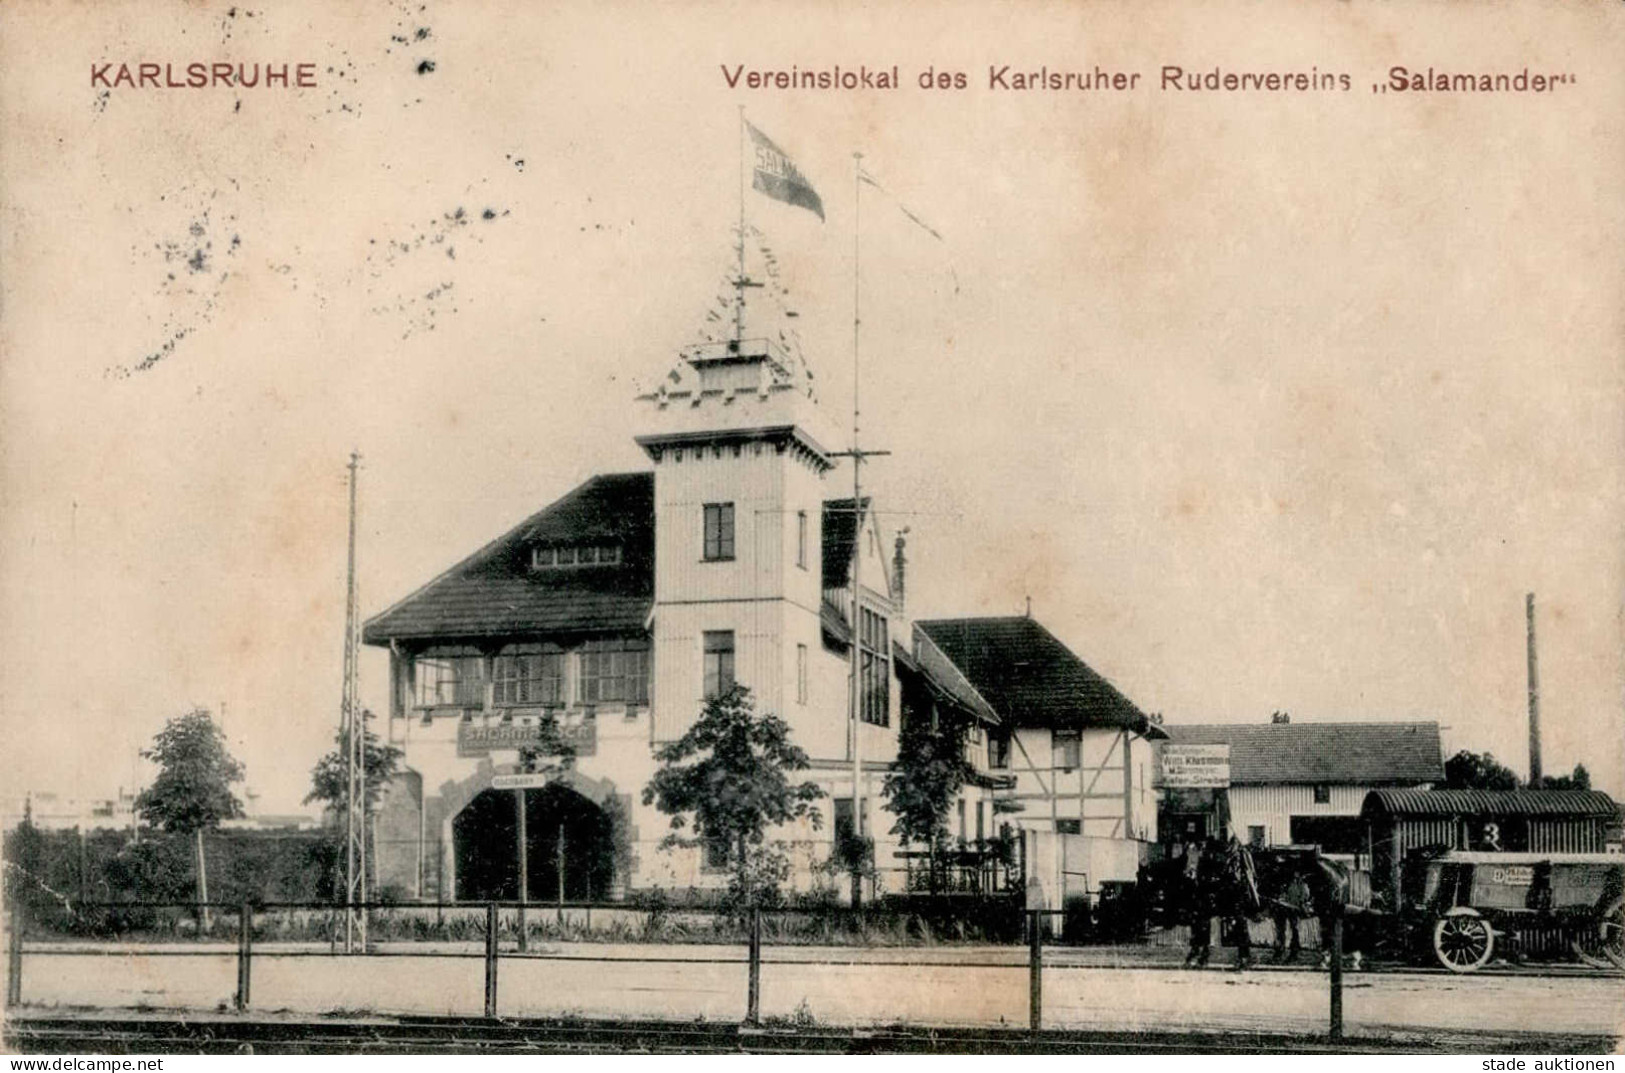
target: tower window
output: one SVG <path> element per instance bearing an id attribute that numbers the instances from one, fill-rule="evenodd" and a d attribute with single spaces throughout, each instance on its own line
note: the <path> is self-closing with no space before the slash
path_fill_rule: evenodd
<path id="1" fill-rule="evenodd" d="M 808 647 L 804 644 L 798 644 L 796 654 L 796 690 L 798 703 L 805 704 L 808 699 Z"/>
<path id="2" fill-rule="evenodd" d="M 803 569 L 807 569 L 807 512 L 798 510 L 796 521 L 797 528 L 796 535 L 796 565 Z"/>
<path id="3" fill-rule="evenodd" d="M 734 504 L 730 503 L 704 504 L 703 558 L 708 561 L 732 560 L 735 556 Z"/>
<path id="4" fill-rule="evenodd" d="M 734 683 L 735 652 L 734 633 L 730 631 L 706 631 L 703 636 L 704 654 L 704 693 L 706 700 L 716 697 L 730 688 Z"/>

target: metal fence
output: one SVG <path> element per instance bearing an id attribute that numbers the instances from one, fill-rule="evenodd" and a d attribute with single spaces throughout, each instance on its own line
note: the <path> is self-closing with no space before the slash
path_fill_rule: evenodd
<path id="1" fill-rule="evenodd" d="M 491 1020 L 500 1016 L 502 968 L 516 959 L 626 961 L 650 965 L 675 958 L 612 958 L 530 952 L 529 939 L 540 918 L 549 918 L 562 932 L 574 920 L 591 933 L 593 913 L 613 927 L 633 917 L 643 917 L 645 934 L 660 934 L 646 926 L 653 921 L 709 921 L 711 945 L 727 948 L 725 953 L 681 961 L 745 966 L 745 1025 L 760 1025 L 764 941 L 797 937 L 795 916 L 809 917 L 806 910 L 753 909 L 734 910 L 706 907 L 635 906 L 624 903 L 525 903 L 515 902 L 339 905 L 309 902 L 226 904 L 119 902 L 78 904 L 73 911 L 87 922 L 105 921 L 113 932 L 116 924 L 196 914 L 199 928 L 212 910 L 222 925 L 234 924 L 236 984 L 231 1003 L 239 1012 L 252 1010 L 256 964 L 267 958 L 337 957 L 347 907 L 366 911 L 377 935 L 377 924 L 394 914 L 434 912 L 444 924 L 447 914 L 463 924 L 458 934 L 479 939 L 479 950 L 453 949 L 427 953 L 388 951 L 389 941 L 377 941 L 354 952 L 357 958 L 436 957 L 466 962 L 478 958 L 483 966 L 483 1016 Z M 1028 1023 L 1033 1032 L 1044 1028 L 1045 941 L 1061 929 L 1061 910 L 1022 910 L 1019 921 L 1026 950 Z M 96 955 L 98 950 L 62 950 L 62 944 L 28 939 L 24 910 L 14 902 L 9 921 L 6 1000 L 8 1008 L 22 1004 L 29 995 L 24 963 L 29 956 Z M 1328 1034 L 1333 1041 L 1343 1038 L 1341 917 L 1332 921 Z M 287 934 L 289 919 L 306 937 L 327 930 L 329 950 L 290 950 L 287 943 L 259 945 L 268 932 Z M 221 944 L 181 943 L 158 952 L 167 957 L 222 957 Z M 830 910 L 833 918 L 846 916 L 849 927 L 862 925 L 865 910 Z M 1016 968 L 1012 962 L 985 964 L 959 962 L 949 968 Z M 271 922 L 280 914 L 287 914 L 275 927 Z"/>

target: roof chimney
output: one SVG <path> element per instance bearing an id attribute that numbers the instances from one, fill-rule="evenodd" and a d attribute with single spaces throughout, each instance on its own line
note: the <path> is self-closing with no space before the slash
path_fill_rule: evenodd
<path id="1" fill-rule="evenodd" d="M 906 562 L 905 550 L 906 542 L 905 537 L 909 531 L 909 527 L 903 527 L 896 536 L 893 563 L 893 589 L 899 606 L 903 605 L 905 598 L 905 584 Z"/>

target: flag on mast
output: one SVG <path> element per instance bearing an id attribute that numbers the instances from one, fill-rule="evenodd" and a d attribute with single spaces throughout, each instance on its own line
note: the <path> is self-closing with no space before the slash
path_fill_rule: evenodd
<path id="1" fill-rule="evenodd" d="M 748 121 L 744 121 L 755 150 L 752 187 L 769 197 L 794 206 L 802 207 L 816 214 L 820 220 L 824 220 L 824 213 L 821 199 L 810 183 L 775 143 Z"/>

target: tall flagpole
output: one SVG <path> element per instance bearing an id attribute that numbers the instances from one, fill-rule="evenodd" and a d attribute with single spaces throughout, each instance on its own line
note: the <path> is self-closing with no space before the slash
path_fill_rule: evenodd
<path id="1" fill-rule="evenodd" d="M 738 178 L 739 198 L 739 220 L 737 238 L 737 262 L 735 324 L 734 339 L 736 346 L 742 341 L 744 323 L 745 249 L 745 237 L 746 219 L 745 215 L 746 125 L 743 105 L 739 105 L 739 174 Z"/>
<path id="2" fill-rule="evenodd" d="M 859 371 L 860 349 L 860 266 L 861 152 L 854 152 L 853 319 L 853 429 L 852 446 L 854 527 L 851 578 L 853 593 L 851 668 L 852 751 L 854 796 L 853 803 L 853 831 L 861 838 L 864 833 L 864 788 L 862 772 L 860 653 L 862 632 L 861 589 L 862 538 L 865 514 L 861 497 L 861 468 L 863 457 L 860 445 L 860 384 Z"/>
<path id="3" fill-rule="evenodd" d="M 860 213 L 862 174 L 860 153 L 854 152 L 853 318 L 853 411 L 852 444 L 850 450 L 832 453 L 832 457 L 849 457 L 853 463 L 853 507 L 854 525 L 850 579 L 852 589 L 849 708 L 853 790 L 853 832 L 860 837 L 865 835 L 864 821 L 865 787 L 862 766 L 861 724 L 864 697 L 862 675 L 863 620 L 861 586 L 864 526 L 866 515 L 861 495 L 861 465 L 870 457 L 889 455 L 890 451 L 862 449 L 860 441 L 861 425 L 860 387 L 861 324 Z M 889 652 L 877 651 L 872 659 L 888 659 Z M 855 881 L 854 892 L 856 902 L 858 888 Z M 879 646 L 879 636 L 872 639 Z"/>

